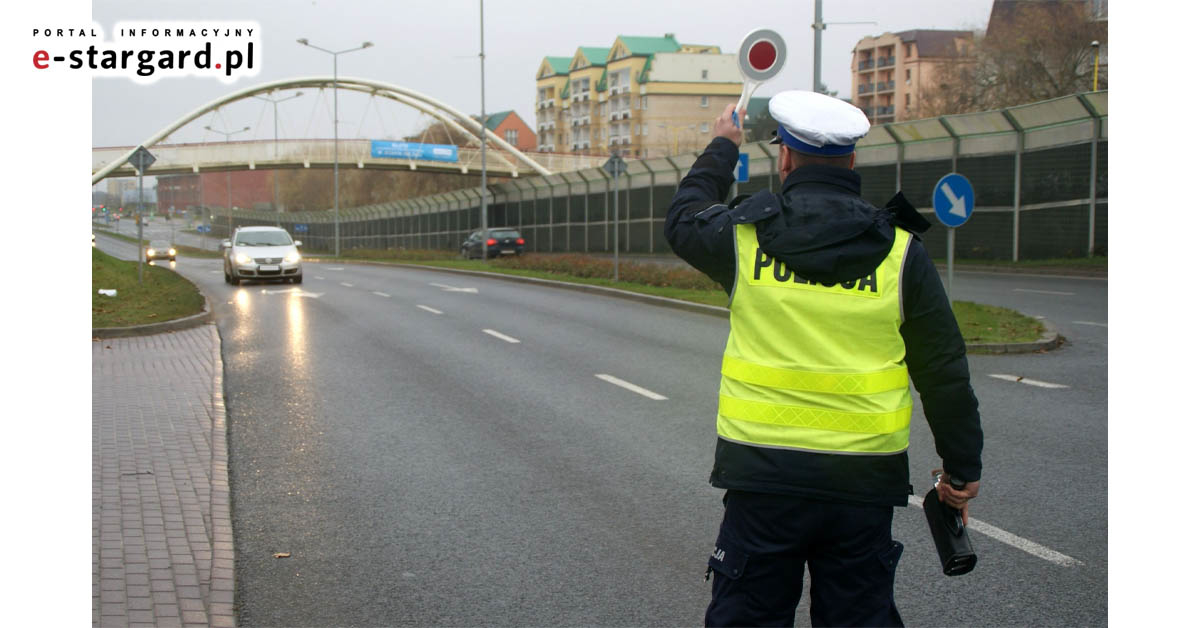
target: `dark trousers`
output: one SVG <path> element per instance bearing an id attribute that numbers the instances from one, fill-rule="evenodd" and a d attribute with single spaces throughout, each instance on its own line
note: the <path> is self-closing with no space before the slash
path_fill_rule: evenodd
<path id="1" fill-rule="evenodd" d="M 846 504 L 816 501 L 799 497 L 730 491 L 725 496 L 726 511 L 709 565 L 713 576 L 713 595 L 705 617 L 705 626 L 792 626 L 802 593 L 805 564 L 810 571 L 810 613 L 812 626 L 903 626 L 894 602 L 893 589 L 895 570 L 904 546 L 891 538 L 892 506 Z"/>

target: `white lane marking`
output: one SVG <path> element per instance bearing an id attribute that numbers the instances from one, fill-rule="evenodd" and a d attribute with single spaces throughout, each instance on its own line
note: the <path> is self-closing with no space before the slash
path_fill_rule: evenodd
<path id="1" fill-rule="evenodd" d="M 217 274 L 223 273 L 225 271 L 221 270 L 211 270 L 210 273 Z"/>
<path id="2" fill-rule="evenodd" d="M 340 285 L 347 287 L 354 287 L 354 284 L 345 282 L 340 282 Z"/>
<path id="3" fill-rule="evenodd" d="M 464 288 L 451 286 L 438 283 L 431 283 L 428 285 L 441 288 L 445 291 L 451 292 L 478 293 L 478 289 L 473 287 Z"/>
<path id="4" fill-rule="evenodd" d="M 664 396 L 613 376 L 605 374 L 594 374 L 597 378 L 654 400 L 667 400 L 668 398 Z"/>
<path id="5" fill-rule="evenodd" d="M 439 315 L 443 314 L 443 312 L 439 310 L 424 305 L 418 304 L 416 307 L 431 313 Z"/>
<path id="6" fill-rule="evenodd" d="M 316 276 L 315 278 L 319 280 L 323 280 L 326 278 L 322 276 Z"/>
<path id="7" fill-rule="evenodd" d="M 386 293 L 375 291 L 371 293 L 374 294 L 384 298 L 390 298 L 390 295 Z"/>
<path id="8" fill-rule="evenodd" d="M 1018 288 L 1013 291 L 1020 292 L 1055 295 L 1068 296 L 1073 296 L 1077 293 L 1071 292 L 1066 292 L 1030 289 L 1022 289 Z"/>
<path id="9" fill-rule="evenodd" d="M 328 267 L 330 268 L 326 268 L 326 270 L 335 271 L 342 271 L 345 269 L 342 267 Z"/>
<path id="10" fill-rule="evenodd" d="M 968 524 L 968 530 L 976 531 L 1049 562 L 1065 567 L 1085 565 L 1083 562 L 1024 538 L 1013 534 L 986 523 L 976 518 L 970 518 Z M 910 495 L 908 499 L 910 504 L 918 508 L 923 508 L 922 499 Z"/>
<path id="11" fill-rule="evenodd" d="M 521 341 L 491 329 L 482 329 L 483 332 L 505 341 L 511 343 L 520 343 Z"/>
<path id="12" fill-rule="evenodd" d="M 1006 374 L 989 374 L 989 377 L 1014 382 L 1045 388 L 1056 389 L 1069 388 L 1069 386 L 1045 382 L 1037 380 L 1028 379 L 1022 376 Z"/>
<path id="13" fill-rule="evenodd" d="M 1086 321 L 1072 321 L 1073 324 L 1088 325 L 1092 326 L 1107 327 L 1107 323 L 1102 323 Z"/>

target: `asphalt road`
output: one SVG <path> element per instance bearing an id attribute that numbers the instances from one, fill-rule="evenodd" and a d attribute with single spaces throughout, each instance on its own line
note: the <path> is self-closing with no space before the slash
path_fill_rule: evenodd
<path id="1" fill-rule="evenodd" d="M 345 625 L 699 625 L 710 592 L 702 577 L 720 519 L 720 492 L 708 486 L 720 358 L 729 324 L 723 319 L 587 294 L 422 270 L 306 262 L 304 285 L 223 284 L 219 260 L 180 258 L 176 269 L 214 297 L 226 371 L 239 616 L 244 626 Z M 955 272 L 955 298 L 1005 305 L 1054 322 L 1070 342 L 1047 354 L 971 357 L 973 384 L 981 401 L 986 439 L 983 492 L 971 509 L 979 567 L 961 579 L 942 577 L 922 514 L 916 507 L 897 510 L 893 534 L 907 546 L 897 574 L 897 603 L 908 625 L 1104 625 L 1107 621 L 1107 281 Z M 910 451 L 913 485 L 921 496 L 937 457 L 917 412 Z M 666 399 L 654 399 L 598 376 L 620 379 Z M 100 237 L 105 249 L 133 246 Z M 798 614 L 798 625 L 808 625 L 806 599 Z"/>

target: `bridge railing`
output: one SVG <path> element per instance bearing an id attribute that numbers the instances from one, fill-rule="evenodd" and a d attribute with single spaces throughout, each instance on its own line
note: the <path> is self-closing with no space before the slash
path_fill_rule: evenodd
<path id="1" fill-rule="evenodd" d="M 264 140 L 193 144 L 160 144 L 149 148 L 156 160 L 151 169 L 150 174 L 166 174 L 179 172 L 272 167 L 279 166 L 330 167 L 334 161 L 334 141 L 330 139 L 304 140 Z M 458 162 L 429 161 L 371 157 L 371 140 L 349 139 L 337 141 L 337 157 L 341 167 L 369 166 L 402 169 L 479 172 L 479 148 L 460 147 Z M 487 154 L 488 170 L 501 177 L 529 175 L 533 172 L 531 168 L 498 149 L 488 149 Z M 554 171 L 592 166 L 597 159 L 607 158 L 555 154 L 541 155 L 535 154 L 533 158 Z M 127 153 L 131 147 L 93 148 L 93 173 Z M 130 176 L 135 174 L 132 166 L 126 164 L 114 171 L 113 176 Z"/>

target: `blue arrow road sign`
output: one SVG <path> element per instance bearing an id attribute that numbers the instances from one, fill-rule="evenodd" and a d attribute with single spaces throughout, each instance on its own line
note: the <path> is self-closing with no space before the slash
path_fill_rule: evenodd
<path id="1" fill-rule="evenodd" d="M 969 181 L 962 175 L 955 173 L 944 175 L 936 184 L 933 193 L 933 205 L 937 218 L 947 227 L 957 227 L 967 222 L 975 206 L 975 197 L 973 189 Z"/>
<path id="2" fill-rule="evenodd" d="M 739 153 L 738 160 L 738 164 L 735 173 L 736 181 L 740 183 L 749 182 L 749 153 Z"/>

